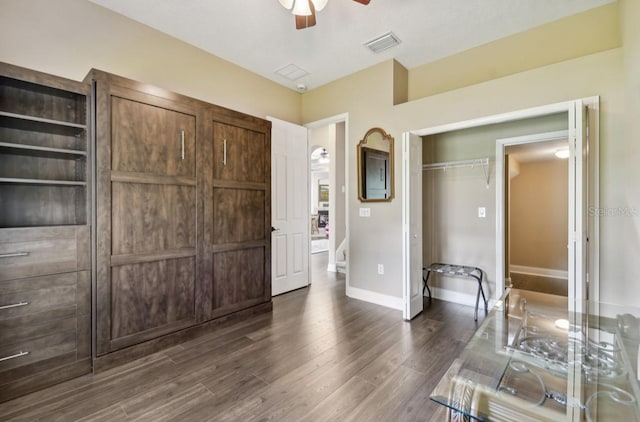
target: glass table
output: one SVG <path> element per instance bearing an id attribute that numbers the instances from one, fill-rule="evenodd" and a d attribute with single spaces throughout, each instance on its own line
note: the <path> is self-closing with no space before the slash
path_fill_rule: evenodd
<path id="1" fill-rule="evenodd" d="M 565 297 L 510 288 L 497 303 L 483 322 L 461 355 L 454 362 L 431 394 L 431 399 L 448 408 L 448 421 L 593 421 L 640 422 L 640 393 L 638 369 L 640 362 L 640 308 L 619 307 L 602 303 L 588 302 L 569 305 Z"/>

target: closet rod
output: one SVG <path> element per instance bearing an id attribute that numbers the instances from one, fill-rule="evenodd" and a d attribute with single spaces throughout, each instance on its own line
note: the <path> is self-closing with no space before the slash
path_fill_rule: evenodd
<path id="1" fill-rule="evenodd" d="M 445 170 L 449 168 L 468 167 L 482 166 L 483 171 L 485 176 L 486 184 L 486 188 L 489 189 L 490 183 L 489 184 L 490 175 L 488 170 L 489 164 L 489 158 L 481 158 L 479 159 L 474 159 L 445 162 L 426 164 L 423 165 L 423 170 L 431 170 L 440 169 Z"/>
<path id="2" fill-rule="evenodd" d="M 482 158 L 480 159 L 474 159 L 453 161 L 436 163 L 428 164 L 423 164 L 423 170 L 444 169 L 458 167 L 472 167 L 480 165 L 488 166 L 489 162 L 489 158 Z"/>

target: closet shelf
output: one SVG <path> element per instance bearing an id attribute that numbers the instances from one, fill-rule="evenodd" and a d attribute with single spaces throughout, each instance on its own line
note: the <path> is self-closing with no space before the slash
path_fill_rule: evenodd
<path id="1" fill-rule="evenodd" d="M 45 147 L 7 142 L 0 142 L 0 152 L 9 154 L 22 155 L 36 156 L 48 158 L 79 158 L 86 157 L 87 153 L 84 151 L 69 149 Z"/>
<path id="2" fill-rule="evenodd" d="M 423 170 L 441 170 L 445 171 L 450 168 L 471 167 L 475 167 L 482 166 L 486 182 L 487 190 L 489 187 L 490 175 L 488 170 L 489 164 L 489 157 L 483 158 L 463 160 L 444 162 L 425 164 L 423 166 Z"/>

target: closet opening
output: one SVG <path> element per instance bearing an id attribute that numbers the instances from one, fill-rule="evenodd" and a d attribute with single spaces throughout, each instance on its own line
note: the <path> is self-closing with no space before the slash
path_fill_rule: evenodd
<path id="1" fill-rule="evenodd" d="M 565 272 L 567 281 L 554 280 L 551 285 L 566 285 L 569 308 L 581 306 L 586 298 L 598 300 L 598 221 L 587 217 L 588 208 L 598 208 L 598 97 L 591 97 L 408 132 L 403 135 L 403 276 L 404 318 L 409 320 L 422 311 L 425 301 L 423 269 L 439 263 L 478 268 L 483 272 L 482 287 L 489 300 L 489 308 L 499 300 L 515 276 L 519 283 L 528 283 L 522 276 L 534 269 L 557 270 L 544 272 L 547 277 L 563 279 Z M 567 223 L 559 222 L 564 235 L 551 240 L 529 239 L 524 242 L 544 242 L 565 243 L 566 252 L 559 247 L 553 255 L 554 263 L 514 262 L 521 253 L 513 243 L 521 234 L 518 227 L 508 227 L 509 219 L 522 218 L 504 209 L 510 192 L 504 187 L 510 168 L 509 157 L 543 142 L 558 142 L 543 144 L 555 150 L 564 148 L 563 142 L 568 146 L 569 156 L 565 170 L 566 178 L 550 181 L 549 191 L 559 183 L 567 188 L 553 194 L 565 196 L 567 204 L 566 213 L 558 200 L 551 211 L 542 209 L 554 196 L 541 199 L 537 212 L 567 215 Z M 479 296 L 478 283 L 463 274 L 432 274 L 429 280 L 432 297 L 474 307 Z M 535 279 L 533 289 L 540 290 L 547 289 L 541 279 Z M 526 187 L 526 195 L 533 196 L 535 191 Z M 529 143 L 529 147 L 517 146 Z M 547 221 L 539 224 L 552 225 Z"/>

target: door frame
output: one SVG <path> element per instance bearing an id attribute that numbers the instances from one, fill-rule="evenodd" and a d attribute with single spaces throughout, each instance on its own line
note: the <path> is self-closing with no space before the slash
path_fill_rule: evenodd
<path id="1" fill-rule="evenodd" d="M 345 126 L 345 134 L 344 149 L 343 153 L 345 158 L 345 193 L 345 230 L 346 244 L 345 248 L 346 252 L 346 269 L 345 276 L 346 292 L 348 292 L 350 287 L 349 281 L 350 279 L 349 262 L 350 235 L 349 226 L 349 201 L 350 197 L 349 192 L 349 171 L 350 167 L 349 162 L 349 112 L 339 114 L 308 123 L 304 125 L 308 131 L 330 125 L 344 122 Z M 311 275 L 311 264 L 309 267 L 309 275 L 310 285 L 313 281 Z M 311 244 L 309 244 L 309 259 L 311 263 Z M 310 162 L 310 151 L 307 152 L 308 159 Z M 311 236 L 308 241 L 311 242 Z M 331 159 L 335 160 L 335 156 Z M 306 202 L 309 202 L 308 197 Z"/>
<path id="2" fill-rule="evenodd" d="M 580 99 L 550 104 L 451 123 L 405 132 L 405 134 L 412 134 L 420 137 L 453 131 L 509 122 L 567 112 L 570 135 L 586 135 L 587 139 L 586 149 L 588 153 L 584 163 L 588 168 L 588 179 L 585 187 L 587 211 L 599 208 L 599 95 Z M 586 231 L 585 236 L 580 236 L 582 243 L 588 240 L 585 259 L 587 267 L 586 285 L 581 285 L 577 295 L 583 297 L 587 295 L 590 300 L 599 300 L 599 226 L 597 218 L 591 218 L 585 223 Z M 585 134 L 580 130 L 572 130 L 576 117 L 576 109 L 578 105 L 587 107 L 589 117 Z M 493 296 L 490 300 L 492 306 L 502 295 L 504 287 L 504 271 L 496 266 L 496 288 Z M 405 307 L 409 306 L 410 297 L 405 293 L 410 290 L 410 279 L 405 276 L 403 301 Z M 410 198 L 403 194 L 403 206 L 408 206 Z M 407 266 L 408 260 L 406 255 L 407 251 L 403 251 L 403 265 Z M 404 268 L 404 274 L 410 274 L 410 268 Z M 502 233 L 497 236 L 496 242 L 505 235 Z M 495 216 L 498 218 L 498 209 Z"/>

